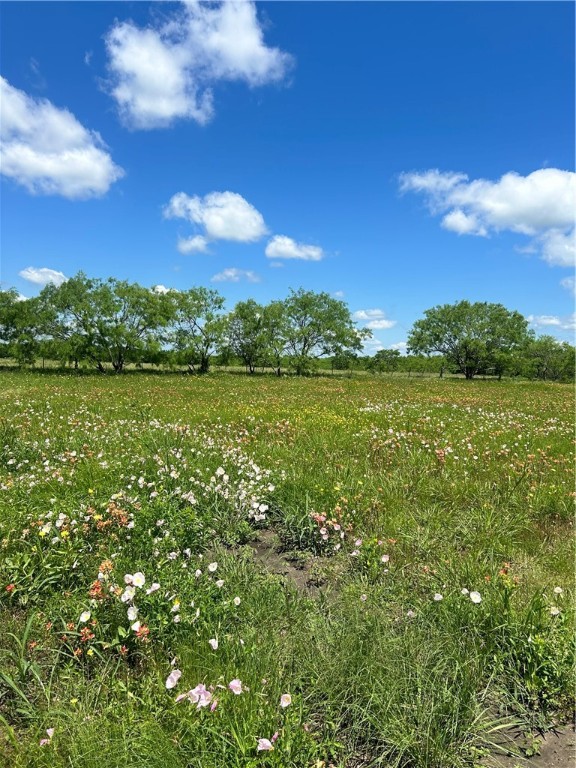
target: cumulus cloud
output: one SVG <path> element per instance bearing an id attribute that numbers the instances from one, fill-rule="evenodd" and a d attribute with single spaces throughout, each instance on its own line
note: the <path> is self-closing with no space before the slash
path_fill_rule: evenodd
<path id="1" fill-rule="evenodd" d="M 131 128 L 148 129 L 168 126 L 177 119 L 191 119 L 201 124 L 207 123 L 214 114 L 212 87 L 221 81 L 242 81 L 253 87 L 282 80 L 292 65 L 292 57 L 278 49 L 266 46 L 262 28 L 258 20 L 255 3 L 244 0 L 228 0 L 222 3 L 210 4 L 188 0 L 175 13 L 163 16 L 161 21 L 142 29 L 131 21 L 119 22 L 110 30 L 105 38 L 110 76 L 109 91 L 117 103 L 122 120 Z"/>
<path id="2" fill-rule="evenodd" d="M 12 179 L 32 193 L 58 195 L 71 199 L 83 199 L 105 195 L 112 183 L 124 176 L 124 171 L 113 162 L 99 134 L 82 126 L 70 111 L 56 107 L 49 100 L 32 97 L 10 85 L 6 79 L 0 77 L 0 153 L 2 174 Z"/>
<path id="3" fill-rule="evenodd" d="M 175 290 L 176 289 L 169 288 L 161 284 L 160 284 L 153 286 L 152 291 L 152 292 L 158 294 L 163 295 Z"/>
<path id="4" fill-rule="evenodd" d="M 43 286 L 52 283 L 58 286 L 69 280 L 61 271 L 57 271 L 46 267 L 42 268 L 28 267 L 19 272 L 19 276 L 32 283 Z"/>
<path id="5" fill-rule="evenodd" d="M 549 264 L 564 266 L 573 263 L 575 250 L 574 229 L 576 205 L 576 173 L 554 168 L 538 169 L 525 177 L 511 171 L 495 181 L 483 179 L 470 180 L 466 174 L 431 170 L 421 173 L 405 173 L 400 176 L 400 192 L 417 192 L 425 196 L 432 214 L 443 215 L 441 226 L 462 235 L 488 236 L 493 233 L 508 231 L 532 237 L 529 247 L 537 249 Z"/>
<path id="6" fill-rule="evenodd" d="M 365 327 L 366 327 L 372 330 L 380 330 L 392 328 L 396 325 L 396 321 L 387 318 L 385 312 L 381 309 L 376 308 L 374 309 L 363 309 L 355 311 L 352 315 L 353 320 L 365 323 Z"/>
<path id="7" fill-rule="evenodd" d="M 574 229 L 566 233 L 555 229 L 549 231 L 543 235 L 541 239 L 542 245 L 542 254 L 545 261 L 552 265 L 563 266 L 572 266 L 576 260 L 576 242 Z"/>
<path id="8" fill-rule="evenodd" d="M 366 327 L 373 330 L 377 330 L 390 329 L 396 325 L 396 321 L 387 319 L 375 319 L 377 320 L 372 320 L 366 323 Z"/>
<path id="9" fill-rule="evenodd" d="M 203 253 L 207 252 L 208 242 L 205 236 L 197 235 L 185 239 L 181 238 L 179 239 L 177 247 L 179 252 L 183 254 L 198 253 Z"/>
<path id="10" fill-rule="evenodd" d="M 390 349 L 399 351 L 402 353 L 406 353 L 407 349 L 407 342 L 405 341 L 401 341 L 390 345 Z"/>
<path id="11" fill-rule="evenodd" d="M 292 238 L 282 235 L 276 235 L 267 244 L 265 251 L 267 257 L 273 259 L 295 259 L 311 261 L 319 261 L 324 257 L 324 253 L 321 247 L 296 242 Z"/>
<path id="12" fill-rule="evenodd" d="M 267 230 L 264 220 L 260 212 L 240 195 L 229 191 L 224 192 L 212 192 L 203 197 L 195 196 L 191 197 L 183 192 L 175 194 L 164 209 L 164 217 L 169 218 L 181 218 L 204 229 L 204 234 L 184 241 L 185 252 L 206 250 L 208 240 L 225 240 L 241 242 L 254 242 L 266 234 Z"/>
<path id="13" fill-rule="evenodd" d="M 235 268 L 227 268 L 215 275 L 211 279 L 212 282 L 238 282 L 242 280 L 245 280 L 251 283 L 256 283 L 260 282 L 260 277 L 252 271 Z"/>
<path id="14" fill-rule="evenodd" d="M 527 317 L 528 322 L 533 326 L 537 328 L 547 327 L 552 328 L 556 328 L 562 330 L 571 331 L 576 330 L 576 313 L 574 313 L 567 317 L 562 317 L 550 315 L 531 315 Z"/>

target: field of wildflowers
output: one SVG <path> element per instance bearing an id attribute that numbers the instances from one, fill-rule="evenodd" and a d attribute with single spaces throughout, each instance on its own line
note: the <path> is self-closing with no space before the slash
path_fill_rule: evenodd
<path id="1" fill-rule="evenodd" d="M 455 768 L 489 763 L 500 730 L 511 725 L 532 732 L 565 718 L 571 705 L 573 609 L 573 391 L 567 386 L 540 383 L 419 379 L 311 379 L 213 375 L 202 377 L 137 374 L 113 377 L 2 373 L 0 396 L 0 757 L 2 765 L 54 768 L 247 768 L 263 766 L 334 768 Z M 257 555 L 261 537 L 274 542 L 275 562 L 286 563 L 285 576 Z"/>

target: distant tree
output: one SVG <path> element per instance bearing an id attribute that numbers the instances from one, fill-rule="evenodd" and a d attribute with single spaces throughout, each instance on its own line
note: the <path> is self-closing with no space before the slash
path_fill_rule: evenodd
<path id="1" fill-rule="evenodd" d="M 470 380 L 479 372 L 503 363 L 501 357 L 520 349 L 531 339 L 527 321 L 520 313 L 508 310 L 500 304 L 482 303 L 471 304 L 467 300 L 455 304 L 438 306 L 426 311 L 423 319 L 416 321 L 408 337 L 408 352 L 419 354 L 441 354 L 445 356 L 448 363 L 453 365 Z"/>
<path id="2" fill-rule="evenodd" d="M 223 315 L 224 299 L 216 290 L 199 287 L 195 287 L 186 291 L 172 292 L 170 296 L 174 309 L 174 317 L 170 337 L 175 349 L 190 371 L 209 372 L 210 360 L 225 343 L 226 325 Z"/>
<path id="3" fill-rule="evenodd" d="M 14 358 L 19 365 L 33 365 L 40 348 L 40 322 L 41 318 L 37 299 L 22 299 L 16 290 L 11 289 L 7 291 L 0 291 L 0 345 L 2 349 L 1 356 Z"/>
<path id="4" fill-rule="evenodd" d="M 139 362 L 149 349 L 160 346 L 160 330 L 166 327 L 172 316 L 172 306 L 167 295 L 160 294 L 136 284 L 110 278 L 105 281 L 87 278 L 82 272 L 59 286 L 49 285 L 42 290 L 38 300 L 44 309 L 45 331 L 59 341 L 63 348 L 76 362 L 80 359 L 89 359 L 103 372 L 107 361 L 118 374 L 123 370 L 127 362 Z"/>
<path id="5" fill-rule="evenodd" d="M 255 371 L 257 366 L 265 362 L 269 344 L 269 337 L 264 308 L 251 298 L 247 300 L 237 303 L 233 311 L 226 319 L 226 333 L 230 349 L 243 363 L 252 375 Z"/>
<path id="6" fill-rule="evenodd" d="M 370 331 L 357 329 L 352 319 L 346 303 L 327 294 L 300 289 L 291 292 L 287 299 L 282 302 L 285 325 L 283 329 L 286 352 L 289 356 L 291 366 L 299 376 L 310 370 L 314 360 L 320 357 L 348 351 L 360 351 L 363 339 L 372 335 Z"/>
<path id="7" fill-rule="evenodd" d="M 572 380 L 574 376 L 574 347 L 565 342 L 561 342 L 549 335 L 543 335 L 531 341 L 527 346 L 523 355 L 526 365 L 526 375 L 544 380 Z"/>
<path id="8" fill-rule="evenodd" d="M 398 369 L 400 358 L 401 356 L 399 350 L 391 349 L 383 349 L 376 352 L 373 357 L 369 358 L 366 366 L 368 370 L 374 373 L 392 372 Z"/>

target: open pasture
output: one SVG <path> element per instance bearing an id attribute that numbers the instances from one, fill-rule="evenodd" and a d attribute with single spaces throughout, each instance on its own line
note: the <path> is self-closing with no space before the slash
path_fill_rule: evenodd
<path id="1" fill-rule="evenodd" d="M 533 732 L 565 717 L 571 704 L 573 563 L 573 390 L 567 386 L 536 383 L 426 379 L 282 378 L 224 374 L 201 377 L 169 375 L 80 376 L 2 373 L 0 391 L 0 752 L 9 766 L 160 768 L 338 767 L 453 768 L 489 763 L 503 726 Z"/>

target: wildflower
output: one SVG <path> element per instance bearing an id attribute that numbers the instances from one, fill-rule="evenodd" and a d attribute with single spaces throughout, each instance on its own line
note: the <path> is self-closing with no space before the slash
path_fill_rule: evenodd
<path id="1" fill-rule="evenodd" d="M 11 583 L 6 586 L 6 592 L 11 593 L 15 588 L 15 584 Z"/>
<path id="2" fill-rule="evenodd" d="M 385 554 L 386 555 L 382 555 L 382 556 L 380 559 L 382 563 L 386 563 L 389 562 L 390 558 L 390 556 Z"/>
<path id="3" fill-rule="evenodd" d="M 553 591 L 555 594 L 559 595 L 563 594 L 563 590 L 561 587 L 557 586 L 558 587 L 555 587 Z"/>
<path id="4" fill-rule="evenodd" d="M 218 588 L 222 588 L 224 584 L 224 580 L 220 579 L 221 580 L 217 580 L 215 583 Z"/>
<path id="5" fill-rule="evenodd" d="M 140 625 L 139 629 L 135 630 L 137 638 L 143 641 L 143 642 L 147 642 L 149 638 L 150 631 L 147 625 Z"/>
<path id="6" fill-rule="evenodd" d="M 413 618 L 417 615 L 416 614 L 413 610 L 408 610 L 406 614 L 407 617 L 409 618 Z"/>
<path id="7" fill-rule="evenodd" d="M 443 595 L 439 593 L 435 593 L 433 599 L 438 602 L 443 600 Z"/>
<path id="8" fill-rule="evenodd" d="M 240 680 L 238 679 L 234 679 L 228 684 L 228 688 L 236 695 L 240 695 L 243 691 L 242 684 Z"/>
<path id="9" fill-rule="evenodd" d="M 241 601 L 240 597 L 236 596 L 233 601 L 233 602 L 235 606 L 239 606 L 241 602 Z"/>
<path id="10" fill-rule="evenodd" d="M 561 611 L 558 607 L 554 606 L 553 605 L 550 609 L 550 613 L 552 616 L 556 616 L 560 614 L 562 612 Z"/>
<path id="11" fill-rule="evenodd" d="M 91 617 L 91 615 L 90 611 L 85 611 L 83 612 L 82 612 L 79 618 L 79 623 L 84 623 L 88 621 Z"/>
<path id="12" fill-rule="evenodd" d="M 190 702 L 197 704 L 197 709 L 208 706 L 212 699 L 212 693 L 202 684 L 198 684 L 195 688 L 189 691 L 186 695 Z"/>
<path id="13" fill-rule="evenodd" d="M 217 562 L 213 562 L 208 565 L 208 570 L 212 573 L 216 571 L 218 567 L 218 563 Z"/>
<path id="14" fill-rule="evenodd" d="M 140 621 L 136 621 L 131 625 L 131 629 L 135 632 L 138 633 L 138 632 L 141 628 L 141 623 Z"/>
<path id="15" fill-rule="evenodd" d="M 120 599 L 121 599 L 122 602 L 129 602 L 134 598 L 135 594 L 135 590 L 134 586 L 128 586 L 121 595 Z"/>
<path id="16" fill-rule="evenodd" d="M 275 743 L 279 736 L 279 732 L 277 730 L 272 737 L 271 740 L 271 741 L 273 744 Z"/>
<path id="17" fill-rule="evenodd" d="M 217 650 L 218 646 L 218 640 L 214 638 L 213 638 L 208 641 L 210 645 L 213 650 Z"/>
<path id="18" fill-rule="evenodd" d="M 166 689 L 170 690 L 176 686 L 182 674 L 182 672 L 178 669 L 173 669 L 166 680 L 165 685 Z"/>
<path id="19" fill-rule="evenodd" d="M 471 601 L 476 604 L 480 603 L 482 599 L 480 593 L 475 591 L 471 591 L 469 596 L 470 596 Z"/>
<path id="20" fill-rule="evenodd" d="M 287 693 L 281 696 L 280 701 L 280 706 L 283 708 L 289 707 L 292 702 L 291 694 Z"/>
<path id="21" fill-rule="evenodd" d="M 218 705 L 218 699 L 214 699 L 212 703 L 210 708 L 210 712 L 214 712 L 214 711 Z"/>
<path id="22" fill-rule="evenodd" d="M 155 592 L 160 588 L 160 584 L 158 583 L 154 583 L 146 590 L 146 594 L 149 595 Z"/>
<path id="23" fill-rule="evenodd" d="M 468 589 L 466 588 L 464 588 L 461 590 L 461 594 L 465 596 L 466 596 L 470 594 Z"/>
<path id="24" fill-rule="evenodd" d="M 367 600 L 367 596 L 366 594 L 362 594 L 360 597 L 360 599 L 363 603 L 364 602 Z"/>
<path id="25" fill-rule="evenodd" d="M 199 569 L 197 569 L 194 574 L 196 578 L 198 578 L 202 575 L 202 571 Z"/>
<path id="26" fill-rule="evenodd" d="M 132 622 L 136 620 L 138 615 L 138 610 L 136 606 L 132 606 L 128 608 L 127 615 L 128 620 Z"/>
<path id="27" fill-rule="evenodd" d="M 132 584 L 136 587 L 140 587 L 144 586 L 145 582 L 145 577 L 143 573 L 139 572 L 138 572 L 133 575 L 133 579 Z"/>
<path id="28" fill-rule="evenodd" d="M 124 577 L 124 583 L 128 585 L 131 585 L 133 582 L 133 575 L 131 574 L 125 574 Z"/>
<path id="29" fill-rule="evenodd" d="M 257 751 L 270 751 L 274 749 L 273 745 L 271 741 L 265 738 L 258 739 Z"/>
<path id="30" fill-rule="evenodd" d="M 51 741 L 55 730 L 54 728 L 48 728 L 46 731 L 48 738 L 44 738 L 40 740 L 39 744 L 40 746 L 44 746 L 50 744 Z"/>
<path id="31" fill-rule="evenodd" d="M 180 623 L 181 619 L 180 615 L 178 614 L 176 614 L 173 618 L 173 622 L 176 623 Z"/>

